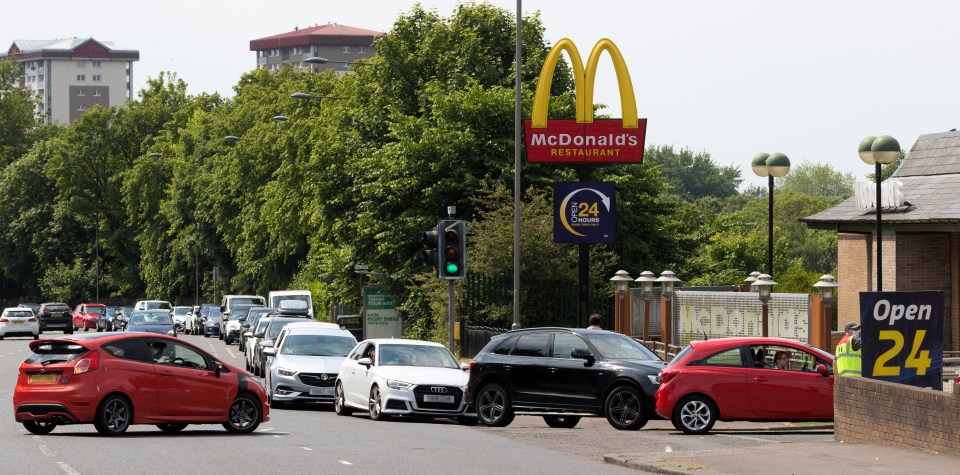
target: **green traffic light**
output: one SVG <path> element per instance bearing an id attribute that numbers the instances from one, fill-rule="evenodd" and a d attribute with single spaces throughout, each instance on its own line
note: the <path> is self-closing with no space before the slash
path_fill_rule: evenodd
<path id="1" fill-rule="evenodd" d="M 459 267 L 457 263 L 453 262 L 448 262 L 445 267 L 447 274 L 457 274 L 459 270 Z"/>

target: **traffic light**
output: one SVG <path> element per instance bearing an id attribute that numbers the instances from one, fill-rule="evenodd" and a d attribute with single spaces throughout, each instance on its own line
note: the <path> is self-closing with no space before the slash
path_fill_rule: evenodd
<path id="1" fill-rule="evenodd" d="M 439 264 L 439 278 L 446 280 L 458 280 L 466 277 L 466 233 L 465 222 L 461 220 L 442 220 L 439 225 L 439 229 L 441 230 L 439 247 L 442 251 Z"/>
<path id="2" fill-rule="evenodd" d="M 430 230 L 423 233 L 422 242 L 424 248 L 423 255 L 423 262 L 424 264 L 437 270 L 439 276 L 438 261 L 438 254 L 439 238 L 438 227 L 435 227 Z"/>

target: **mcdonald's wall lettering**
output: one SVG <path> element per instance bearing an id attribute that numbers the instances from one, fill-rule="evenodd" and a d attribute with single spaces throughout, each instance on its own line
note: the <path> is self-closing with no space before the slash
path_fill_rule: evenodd
<path id="1" fill-rule="evenodd" d="M 571 40 L 565 38 L 558 41 L 547 56 L 540 76 L 534 102 L 532 118 L 525 121 L 527 160 L 534 163 L 577 164 L 601 165 L 607 163 L 642 163 L 645 137 L 646 119 L 638 119 L 634 92 L 630 76 L 620 52 L 611 40 L 603 39 L 597 42 L 584 65 L 578 50 Z M 560 119 L 548 120 L 549 93 L 556 64 L 562 51 L 567 52 L 574 71 L 576 99 L 576 120 Z M 603 52 L 607 52 L 611 58 L 617 76 L 623 119 L 593 119 L 593 97 L 597 65 Z"/>

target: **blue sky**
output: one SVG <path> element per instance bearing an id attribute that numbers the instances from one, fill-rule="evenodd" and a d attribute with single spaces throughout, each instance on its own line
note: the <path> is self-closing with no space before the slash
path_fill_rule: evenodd
<path id="1" fill-rule="evenodd" d="M 604 36 L 614 41 L 624 54 L 635 87 L 639 115 L 648 119 L 647 144 L 666 144 L 710 153 L 718 164 L 738 166 L 747 184 L 765 184 L 765 180 L 754 176 L 748 162 L 758 152 L 785 152 L 795 166 L 802 162 L 827 163 L 862 180 L 873 169 L 859 160 L 855 147 L 867 135 L 893 134 L 907 151 L 920 134 L 948 131 L 960 125 L 960 59 L 955 50 L 960 43 L 960 30 L 954 24 L 960 16 L 960 1 L 867 1 L 863 0 L 788 2 L 730 0 L 726 2 L 615 0 L 602 1 L 528 0 L 522 3 L 525 14 L 539 10 L 550 42 L 568 36 L 584 51 Z M 189 84 L 190 93 L 217 92 L 229 96 L 240 75 L 254 67 L 255 58 L 248 41 L 317 23 L 333 22 L 387 32 L 397 16 L 417 2 L 373 0 L 330 1 L 274 0 L 270 2 L 205 0 L 152 3 L 106 0 L 92 4 L 60 0 L 50 0 L 39 16 L 3 15 L 0 19 L 0 41 L 5 49 L 16 39 L 47 39 L 90 36 L 139 50 L 142 58 L 135 65 L 135 89 L 163 70 L 174 71 Z M 609 105 L 612 116 L 619 116 L 619 99 L 612 67 L 602 61 L 594 100 Z M 425 0 L 419 3 L 448 16 L 458 2 Z M 492 1 L 497 5 L 515 11 L 516 1 Z"/>

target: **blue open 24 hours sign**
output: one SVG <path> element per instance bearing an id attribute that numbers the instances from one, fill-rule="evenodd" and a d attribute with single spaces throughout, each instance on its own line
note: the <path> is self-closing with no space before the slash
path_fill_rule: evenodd
<path id="1" fill-rule="evenodd" d="M 913 292 L 860 292 L 862 376 L 903 384 L 942 390 L 943 362 L 944 295 L 942 291 L 917 291 Z"/>
<path id="2" fill-rule="evenodd" d="M 614 183 L 596 182 L 560 182 L 554 184 L 554 240 L 558 243 L 613 243 L 615 239 L 615 187 Z"/>

